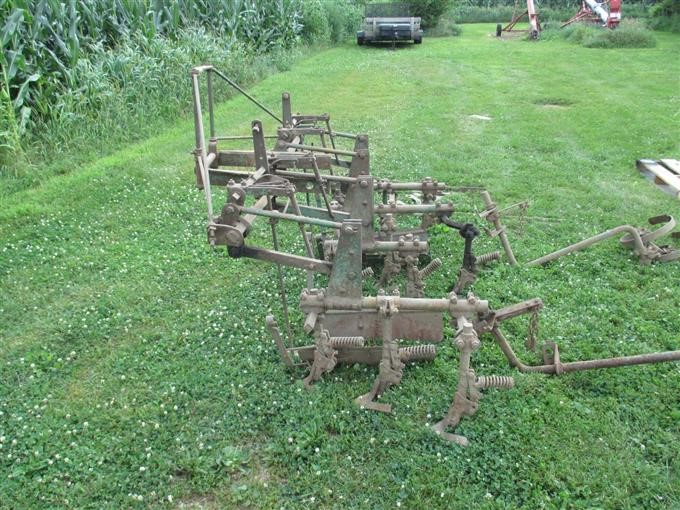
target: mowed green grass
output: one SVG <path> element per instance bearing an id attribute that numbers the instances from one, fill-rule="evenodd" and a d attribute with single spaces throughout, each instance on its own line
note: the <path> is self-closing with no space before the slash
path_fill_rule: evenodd
<path id="1" fill-rule="evenodd" d="M 1 196 L 0 219 L 0 508 L 312 508 L 678 508 L 680 504 L 680 364 L 669 364 L 567 374 L 558 378 L 514 372 L 489 337 L 472 360 L 477 373 L 515 375 L 515 389 L 487 391 L 478 413 L 458 427 L 471 441 L 467 449 L 440 440 L 425 426 L 444 416 L 455 391 L 458 361 L 449 330 L 436 362 L 407 367 L 401 385 L 385 393 L 395 412 L 388 416 L 358 409 L 352 399 L 372 387 L 375 368 L 341 367 L 308 392 L 301 385 L 302 372 L 286 373 L 263 324 L 269 309 L 280 317 L 275 267 L 249 260 L 234 260 L 206 245 L 204 197 L 193 187 L 192 122 L 181 118 L 156 137 L 44 182 L 39 188 Z M 307 113 L 330 112 L 337 130 L 369 133 L 373 174 L 403 180 L 432 176 L 453 185 L 483 184 L 502 207 L 528 198 L 531 204 L 525 225 L 509 216 L 509 235 L 519 261 L 526 261 L 619 224 L 644 225 L 648 217 L 664 213 L 680 216 L 680 203 L 641 178 L 633 166 L 637 158 L 680 157 L 680 37 L 661 33 L 656 49 L 593 51 L 561 41 L 498 40 L 490 35 L 494 26 L 465 26 L 462 37 L 435 39 L 395 50 L 348 45 L 318 53 L 251 89 L 265 104 L 277 105 L 283 89 L 292 92 L 294 109 Z M 473 291 L 497 308 L 537 296 L 545 300 L 540 336 L 559 342 L 563 361 L 680 348 L 680 264 L 643 266 L 613 240 L 543 268 L 511 267 L 504 262 L 483 271 Z M 436 227 L 431 249 L 446 265 L 428 281 L 427 296 L 443 297 L 462 259 L 462 241 L 455 233 Z M 262 116 L 241 97 L 218 107 L 218 125 L 222 133 L 247 133 L 251 119 Z M 525 360 L 535 360 L 523 347 L 526 319 L 515 319 L 504 328 Z M 475 196 L 454 195 L 462 220 L 474 220 Z M 297 271 L 287 270 L 292 308 L 305 278 Z M 495 241 L 485 237 L 477 241 L 478 254 L 498 248 Z M 306 341 L 298 326 L 296 343 Z M 254 234 L 264 239 L 264 223 Z"/>

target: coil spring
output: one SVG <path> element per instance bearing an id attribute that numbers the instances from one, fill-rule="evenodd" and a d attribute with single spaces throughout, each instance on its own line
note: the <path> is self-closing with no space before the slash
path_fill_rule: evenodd
<path id="1" fill-rule="evenodd" d="M 421 271 L 421 277 L 426 278 L 439 268 L 441 267 L 442 263 L 442 262 L 439 258 L 435 258 L 422 270 Z"/>
<path id="2" fill-rule="evenodd" d="M 374 275 L 374 272 L 372 268 L 370 267 L 366 267 L 366 268 L 362 270 L 361 274 L 363 278 L 365 278 L 370 277 Z"/>
<path id="3" fill-rule="evenodd" d="M 330 341 L 333 347 L 336 348 L 363 347 L 364 345 L 364 338 L 359 336 L 346 336 L 344 337 L 331 337 Z"/>
<path id="4" fill-rule="evenodd" d="M 479 376 L 476 381 L 475 385 L 479 388 L 483 389 L 488 388 L 500 388 L 509 389 L 514 387 L 514 379 L 509 376 L 504 376 L 492 375 L 490 376 Z"/>
<path id="5" fill-rule="evenodd" d="M 499 251 L 495 251 L 480 256 L 476 258 L 476 263 L 479 265 L 483 265 L 488 263 L 492 261 L 499 260 L 501 256 L 500 252 Z"/>
<path id="6" fill-rule="evenodd" d="M 423 345 L 419 345 L 400 348 L 399 353 L 401 361 L 405 362 L 412 361 L 432 361 L 436 356 L 436 346 L 431 344 L 425 344 Z"/>

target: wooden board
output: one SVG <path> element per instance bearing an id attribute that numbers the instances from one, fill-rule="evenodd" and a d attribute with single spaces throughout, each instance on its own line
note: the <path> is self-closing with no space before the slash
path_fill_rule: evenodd
<path id="1" fill-rule="evenodd" d="M 677 198 L 680 198 L 680 161 L 671 159 L 664 159 L 657 161 L 645 159 L 637 160 L 637 168 L 647 179 L 653 182 L 663 191 Z"/>
<path id="2" fill-rule="evenodd" d="M 680 175 L 680 161 L 671 159 L 663 159 L 658 162 L 660 163 L 668 169 L 677 175 Z"/>

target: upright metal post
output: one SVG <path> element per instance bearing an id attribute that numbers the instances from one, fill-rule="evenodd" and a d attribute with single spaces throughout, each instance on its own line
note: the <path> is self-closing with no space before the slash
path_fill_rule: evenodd
<path id="1" fill-rule="evenodd" d="M 213 213 L 212 200 L 205 142 L 204 129 L 203 124 L 198 75 L 200 71 L 197 69 L 192 69 L 191 73 L 193 90 L 194 114 L 196 134 L 196 146 L 195 153 L 197 157 L 198 170 L 200 171 L 200 176 L 205 194 L 207 203 L 209 224 L 213 223 Z"/>
<path id="2" fill-rule="evenodd" d="M 315 258 L 312 246 L 306 230 L 304 224 L 300 223 L 299 226 L 303 239 L 308 257 Z M 290 205 L 292 206 L 294 213 L 298 216 L 302 216 L 299 206 L 295 198 L 295 193 L 291 193 L 289 197 Z M 308 269 L 307 274 L 307 288 L 310 289 L 314 287 L 314 272 Z"/>
<path id="3" fill-rule="evenodd" d="M 207 87 L 208 99 L 209 119 L 210 137 L 212 140 L 215 136 L 214 114 L 213 110 L 214 104 L 212 82 L 212 69 L 209 69 L 207 73 Z"/>
<path id="4" fill-rule="evenodd" d="M 293 120 L 291 103 L 290 94 L 287 92 L 283 92 L 282 97 L 282 103 L 283 125 L 285 127 L 293 127 Z"/>
<path id="5" fill-rule="evenodd" d="M 496 209 L 496 205 L 492 200 L 488 191 L 482 191 L 481 195 L 485 205 L 487 214 L 486 219 L 492 222 L 508 259 L 511 265 L 516 266 L 517 262 L 505 232 L 505 228 L 500 221 L 500 217 Z"/>
<path id="6" fill-rule="evenodd" d="M 289 312 L 287 302 L 287 296 L 283 272 L 281 264 L 277 262 L 276 265 L 278 275 L 280 296 L 282 305 L 285 323 L 286 331 L 289 339 L 292 338 L 292 333 L 289 316 Z M 273 247 L 275 251 L 279 251 L 278 237 L 276 227 L 277 223 L 277 219 L 271 217 L 269 221 L 270 222 L 272 237 Z M 269 210 L 273 210 L 273 202 L 270 196 L 267 194 L 267 206 Z"/>

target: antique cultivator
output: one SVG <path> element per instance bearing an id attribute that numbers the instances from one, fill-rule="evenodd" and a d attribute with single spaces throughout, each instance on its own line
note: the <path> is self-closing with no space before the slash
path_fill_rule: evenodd
<path id="1" fill-rule="evenodd" d="M 293 115 L 288 92 L 283 94 L 281 119 L 210 65 L 192 69 L 196 130 L 196 183 L 204 189 L 208 210 L 208 240 L 212 246 L 226 246 L 231 258 L 247 257 L 274 263 L 278 269 L 278 282 L 285 324 L 285 334 L 271 314 L 265 321 L 283 362 L 289 367 L 306 366 L 309 370 L 304 382 L 309 386 L 340 363 L 378 365 L 378 375 L 370 390 L 356 399 L 361 407 L 390 413 L 391 405 L 376 400 L 391 386 L 400 383 L 406 362 L 433 360 L 437 352 L 436 344 L 444 340 L 444 321 L 448 321 L 455 332 L 454 343 L 460 353 L 459 380 L 454 399 L 445 418 L 432 427 L 441 437 L 466 445 L 466 438 L 445 431 L 476 412 L 482 388 L 512 388 L 514 379 L 503 375 L 477 376 L 471 366 L 471 356 L 480 346 L 480 335 L 490 333 L 512 365 L 520 370 L 560 374 L 567 371 L 680 359 L 680 351 L 575 363 L 561 363 L 557 346 L 549 341 L 544 347 L 544 365 L 527 366 L 518 359 L 499 327 L 505 321 L 527 313 L 531 316 L 528 346 L 535 350 L 538 313 L 542 307 L 541 299 L 531 299 L 496 311 L 472 294 L 460 295 L 463 288 L 473 280 L 478 264 L 499 258 L 498 252 L 475 258 L 471 243 L 480 231 L 472 224 L 454 221 L 455 205 L 441 200 L 451 188 L 429 177 L 415 183 L 376 179 L 370 174 L 368 136 L 333 131 L 329 115 Z M 212 102 L 213 76 L 223 78 L 280 123 L 275 136 L 267 138 L 260 121 L 252 121 L 250 135 L 236 137 L 216 135 Z M 442 299 L 425 297 L 425 279 L 442 265 L 441 260 L 429 258 L 428 228 L 437 222 L 453 228 L 464 240 L 463 264 L 451 293 Z M 308 276 L 300 297 L 300 309 L 304 316 L 303 330 L 313 338 L 313 344 L 290 348 L 291 331 L 282 266 L 303 269 Z M 494 227 L 491 234 L 499 237 L 510 263 L 516 263 L 500 220 L 500 213 L 486 191 L 482 193 L 485 217 Z M 299 232 L 302 255 L 283 250 L 281 224 L 295 225 Z M 202 75 L 206 77 L 210 132 L 207 141 L 204 132 L 200 88 Z M 258 246 L 250 241 L 262 237 L 255 227 L 258 217 L 269 221 L 271 247 Z M 223 150 L 221 142 L 250 140 L 252 150 Z M 399 202 L 399 193 L 417 194 L 415 203 Z M 380 289 L 372 295 L 365 295 L 368 280 Z M 226 199 L 219 212 L 214 211 L 213 199 Z M 402 217 L 417 216 L 418 222 L 410 221 L 399 223 Z M 377 283 L 373 278 L 373 268 L 382 268 Z M 352 147 L 339 148 L 343 140 Z"/>

